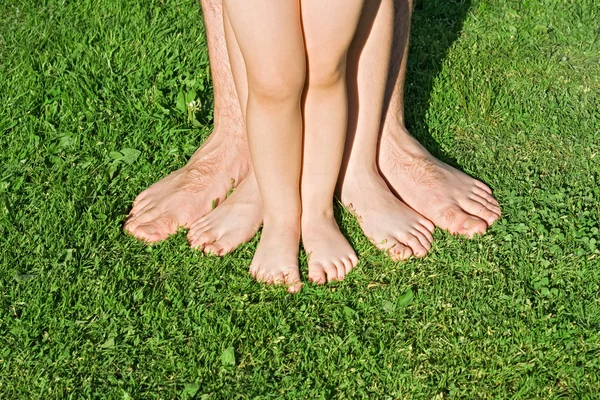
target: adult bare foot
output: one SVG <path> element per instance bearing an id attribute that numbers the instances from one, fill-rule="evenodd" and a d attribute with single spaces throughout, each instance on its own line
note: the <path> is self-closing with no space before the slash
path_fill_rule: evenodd
<path id="1" fill-rule="evenodd" d="M 295 293 L 301 289 L 302 283 L 301 284 L 298 262 L 298 257 L 300 233 L 300 227 L 295 224 L 281 223 L 274 223 L 269 226 L 265 226 L 262 232 L 261 239 L 250 266 L 250 272 L 257 281 L 269 284 L 282 284 L 287 286 L 288 292 Z"/>
<path id="2" fill-rule="evenodd" d="M 379 165 L 382 173 L 392 190 L 408 205 L 439 227 L 452 233 L 471 237 L 475 234 L 483 234 L 501 215 L 499 204 L 493 196 L 490 188 L 481 182 L 463 173 L 436 159 L 415 139 L 409 134 L 403 126 L 399 125 L 383 135 L 380 146 Z"/>
<path id="3" fill-rule="evenodd" d="M 131 211 L 124 227 L 125 231 L 144 241 L 151 243 L 160 241 L 175 233 L 179 227 L 190 227 L 192 223 L 210 211 L 214 203 L 218 203 L 225 199 L 233 184 L 242 180 L 249 170 L 249 158 L 245 143 L 227 141 L 227 132 L 221 133 L 216 130 L 195 153 L 184 167 L 170 174 L 139 194 L 135 200 Z"/>
<path id="4" fill-rule="evenodd" d="M 417 213 L 394 196 L 381 176 L 376 172 L 366 168 L 357 173 L 347 172 L 341 186 L 338 191 L 338 196 L 343 204 L 355 215 L 365 235 L 380 249 L 386 251 L 393 260 L 404 260 L 413 255 L 417 257 L 424 257 L 431 247 L 433 239 L 432 233 L 434 229 L 433 223 Z"/>
<path id="5" fill-rule="evenodd" d="M 254 174 L 251 172 L 237 187 L 233 192 L 221 205 L 193 223 L 188 233 L 188 240 L 193 248 L 203 249 L 206 254 L 210 253 L 220 256 L 226 255 L 234 250 L 240 245 L 252 239 L 262 224 L 263 213 L 262 208 L 262 200 Z"/>
<path id="6" fill-rule="evenodd" d="M 322 284 L 336 280 L 341 280 L 357 265 L 358 259 L 354 251 L 346 239 L 340 231 L 333 215 L 313 215 L 309 212 L 304 212 L 302 218 L 302 241 L 305 249 L 308 255 L 308 267 L 309 271 L 308 276 L 311 281 L 315 283 Z"/>

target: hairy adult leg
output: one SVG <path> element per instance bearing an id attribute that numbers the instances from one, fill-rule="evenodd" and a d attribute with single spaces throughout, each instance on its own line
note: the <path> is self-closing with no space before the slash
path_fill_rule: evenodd
<path id="1" fill-rule="evenodd" d="M 282 283 L 287 285 L 290 292 L 298 291 L 301 285 L 298 267 L 298 255 L 301 207 L 300 196 L 300 177 L 302 146 L 302 126 L 301 97 L 306 77 L 303 36 L 300 21 L 300 5 L 298 0 L 283 0 L 275 2 L 268 0 L 224 0 L 225 7 L 244 60 L 248 85 L 248 99 L 246 113 L 246 127 L 252 163 L 263 202 L 264 224 L 260 242 L 254 256 L 250 270 L 257 280 L 269 283 Z"/>
<path id="2" fill-rule="evenodd" d="M 262 224 L 263 213 L 262 208 L 262 200 L 252 168 L 249 173 L 227 198 L 223 203 L 209 213 L 193 223 L 188 233 L 188 240 L 193 248 L 202 249 L 205 253 L 223 256 L 235 250 L 239 245 L 252 239 Z M 246 78 L 246 70 L 243 59 L 229 20 L 226 9 L 223 9 L 223 16 L 225 35 L 232 73 L 241 108 L 242 114 L 245 120 L 248 96 L 248 86 Z"/>
<path id="3" fill-rule="evenodd" d="M 408 51 L 408 46 L 412 8 L 412 0 L 396 0 L 396 15 L 394 25 L 394 41 L 390 71 L 386 93 L 387 103 L 379 150 L 379 167 L 386 180 L 396 195 L 418 212 L 439 227 L 452 233 L 471 237 L 475 234 L 481 234 L 501 216 L 500 208 L 489 187 L 475 179 L 433 157 L 421 144 L 408 133 L 404 121 L 404 88 Z M 366 52 L 363 57 L 371 57 Z M 359 91 L 359 97 L 363 94 Z"/>
<path id="4" fill-rule="evenodd" d="M 124 227 L 125 231 L 144 241 L 155 242 L 165 239 L 180 227 L 190 227 L 192 223 L 210 211 L 214 202 L 220 203 L 234 184 L 241 181 L 249 172 L 249 158 L 243 121 L 231 74 L 223 32 L 221 0 L 202 0 L 213 82 L 215 107 L 214 111 L 215 121 L 213 133 L 195 153 L 184 167 L 172 173 L 151 186 L 137 196 Z"/>
<path id="5" fill-rule="evenodd" d="M 349 127 L 344 166 L 338 188 L 338 195 L 343 204 L 356 215 L 360 225 L 364 232 L 378 248 L 386 251 L 394 259 L 405 259 L 411 256 L 424 256 L 431 247 L 433 224 L 397 199 L 387 186 L 377 169 L 377 154 L 378 142 L 391 47 L 394 12 L 392 0 L 368 1 L 355 39 L 350 50 L 348 65 L 348 84 L 350 99 Z"/>

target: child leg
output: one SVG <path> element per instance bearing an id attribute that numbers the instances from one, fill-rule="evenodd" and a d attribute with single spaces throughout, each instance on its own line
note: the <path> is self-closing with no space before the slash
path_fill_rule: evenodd
<path id="1" fill-rule="evenodd" d="M 302 19 L 308 64 L 307 87 L 304 109 L 305 130 L 301 188 L 302 194 L 302 238 L 304 246 L 309 255 L 309 278 L 316 283 L 342 279 L 356 264 L 358 260 L 353 250 L 340 231 L 333 216 L 333 199 L 343 154 L 348 120 L 346 84 L 346 54 L 356 30 L 363 6 L 363 0 L 301 0 L 302 10 Z"/>
<path id="2" fill-rule="evenodd" d="M 300 231 L 300 215 L 301 211 L 299 187 L 302 145 L 301 97 L 305 81 L 305 66 L 304 45 L 300 21 L 299 0 L 225 0 L 225 6 L 245 63 L 248 81 L 248 95 L 246 125 L 251 158 L 264 206 L 264 225 L 261 240 L 252 262 L 251 273 L 259 280 L 271 283 L 286 283 L 292 292 L 299 290 L 298 251 Z"/>

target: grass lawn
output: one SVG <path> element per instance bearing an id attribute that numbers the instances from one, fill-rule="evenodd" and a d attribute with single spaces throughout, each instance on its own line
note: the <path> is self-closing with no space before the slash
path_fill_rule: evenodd
<path id="1" fill-rule="evenodd" d="M 322 287 L 306 284 L 298 296 L 255 283 L 246 273 L 257 239 L 221 260 L 189 249 L 184 232 L 152 248 L 122 234 L 121 226 L 136 193 L 183 164 L 211 131 L 211 88 L 207 53 L 200 11 L 194 0 L 2 0 L 0 8 L 0 399 L 119 398 L 341 398 L 598 398 L 600 388 L 600 6 L 596 0 L 417 0 L 406 90 L 408 127 L 434 154 L 489 184 L 503 207 L 503 218 L 484 236 L 468 241 L 437 230 L 431 254 L 422 260 L 391 262 L 370 244 L 348 212 L 338 211 L 343 227 L 362 260 L 359 267 L 345 281 Z M 191 99 L 202 102 L 195 116 L 185 109 Z M 302 259 L 302 274 L 306 280 L 306 260 Z"/>

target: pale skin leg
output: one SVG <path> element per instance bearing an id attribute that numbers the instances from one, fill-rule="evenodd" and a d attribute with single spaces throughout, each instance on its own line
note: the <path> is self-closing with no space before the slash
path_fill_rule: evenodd
<path id="1" fill-rule="evenodd" d="M 250 271 L 259 281 L 287 284 L 289 292 L 297 292 L 301 286 L 298 265 L 301 205 L 300 200 L 300 176 L 302 145 L 302 130 L 301 97 L 305 82 L 306 64 L 300 19 L 300 9 L 298 0 L 282 0 L 275 2 L 268 0 L 226 0 L 224 4 L 245 63 L 248 86 L 248 97 L 246 123 L 251 158 L 263 202 L 264 224 L 261 239 L 251 264 Z"/>
<path id="2" fill-rule="evenodd" d="M 347 179 L 348 184 L 340 185 L 339 195 L 346 205 L 358 213 L 360 224 L 365 232 L 378 247 L 385 250 L 395 259 L 405 259 L 412 255 L 423 256 L 430 247 L 432 224 L 417 214 L 394 197 L 377 171 L 376 162 L 376 152 L 387 69 L 385 60 L 389 60 L 392 34 L 391 28 L 393 15 L 392 3 L 388 0 L 380 4 L 377 0 L 366 3 L 357 34 L 356 43 L 351 47 L 349 85 L 354 90 L 349 94 L 352 99 L 351 126 L 349 138 L 349 150 L 355 140 L 357 150 L 351 155 L 348 151 L 343 170 L 345 175 L 346 167 L 353 166 L 356 173 L 353 179 Z M 217 248 L 217 254 L 224 254 L 240 244 L 233 245 L 229 238 L 235 235 L 232 231 L 245 232 L 237 234 L 249 240 L 255 232 L 256 222 L 246 225 L 240 224 L 226 225 L 227 218 L 220 219 L 218 208 L 203 219 L 211 219 L 212 223 L 208 225 L 201 221 L 199 229 L 192 228 L 195 237 L 201 239 L 194 242 L 203 247 L 212 240 Z M 338 272 L 329 267 L 330 274 L 324 273 L 322 268 L 309 268 L 309 277 L 316 282 L 321 282 Z M 366 96 L 359 107 L 356 101 L 357 92 Z M 231 64 L 236 78 L 244 74 L 236 73 L 236 63 L 233 55 Z M 238 91 L 244 92 L 245 83 L 236 81 Z M 368 184 L 371 189 L 365 190 L 360 186 Z M 233 205 L 229 198 L 223 205 Z M 228 238 L 221 244 L 218 237 Z M 251 185 L 246 185 L 244 190 L 250 191 Z M 235 50 L 233 46 L 230 50 L 230 58 Z M 250 193 L 249 198 L 258 198 Z M 307 123 L 313 118 L 306 117 Z M 370 166 L 366 170 L 362 165 Z M 358 58 L 361 62 L 359 69 Z"/>
<path id="3" fill-rule="evenodd" d="M 491 190 L 484 184 L 445 164 L 436 159 L 409 134 L 404 125 L 404 87 L 412 5 L 412 0 L 394 0 L 396 10 L 394 17 L 394 40 L 390 72 L 386 92 L 387 104 L 380 141 L 378 165 L 382 174 L 395 193 L 420 213 L 444 229 L 456 234 L 471 236 L 476 233 L 483 233 L 500 215 L 498 204 L 491 194 Z M 387 14 L 378 12 L 365 45 L 360 54 L 360 60 L 376 59 L 381 60 L 387 52 L 384 46 L 373 46 L 368 44 L 376 41 L 382 32 L 391 29 L 388 22 L 380 22 Z M 358 71 L 359 77 L 364 83 L 370 77 L 374 77 L 380 70 L 371 70 L 368 63 L 364 63 Z M 250 236 L 253 227 L 239 225 L 221 228 L 226 231 L 237 230 L 247 231 L 246 236 Z M 358 86 L 358 98 L 365 98 L 372 91 L 368 85 Z M 363 101 L 358 113 L 377 112 L 368 101 Z M 228 248 L 234 248 L 238 245 L 226 242 Z M 212 34 L 218 35 L 223 33 L 212 29 Z M 208 34 L 211 35 L 211 28 L 207 26 Z"/>
<path id="4" fill-rule="evenodd" d="M 406 259 L 412 255 L 423 257 L 431 247 L 433 224 L 400 201 L 390 192 L 377 167 L 377 153 L 378 141 L 392 38 L 393 4 L 390 0 L 366 2 L 365 16 L 362 20 L 350 51 L 349 66 L 349 81 L 350 107 L 349 130 L 345 161 L 338 190 L 342 203 L 355 214 L 365 234 L 379 248 L 386 251 L 394 259 Z M 366 57 L 365 54 L 377 53 L 377 57 Z"/>
<path id="5" fill-rule="evenodd" d="M 361 13 L 363 4 L 363 0 L 302 0 L 302 16 L 308 66 L 307 88 L 304 106 L 304 119 L 305 125 L 302 179 L 302 238 L 305 249 L 308 254 L 309 279 L 317 283 L 322 283 L 343 279 L 350 270 L 355 267 L 358 260 L 353 250 L 340 231 L 334 217 L 333 200 L 343 154 L 348 120 L 348 102 L 346 88 L 346 60 L 348 48 L 354 36 Z"/>

